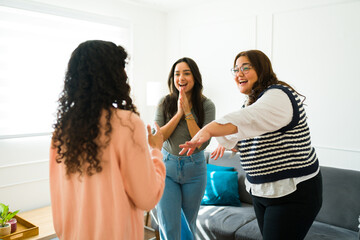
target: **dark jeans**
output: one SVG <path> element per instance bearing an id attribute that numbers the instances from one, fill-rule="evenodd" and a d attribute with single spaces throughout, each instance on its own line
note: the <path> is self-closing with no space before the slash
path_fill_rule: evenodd
<path id="1" fill-rule="evenodd" d="M 316 176 L 298 184 L 295 192 L 280 198 L 265 198 L 253 196 L 253 203 L 258 223 L 264 240 L 300 240 L 304 239 L 322 205 L 322 182 L 321 171 Z"/>

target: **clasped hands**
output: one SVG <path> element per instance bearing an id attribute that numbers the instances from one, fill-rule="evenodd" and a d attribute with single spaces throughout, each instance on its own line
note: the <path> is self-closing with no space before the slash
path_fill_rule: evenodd
<path id="1" fill-rule="evenodd" d="M 179 112 L 182 116 L 183 115 L 190 112 L 191 114 L 191 108 L 187 98 L 186 94 L 184 90 L 184 87 L 180 87 L 179 91 L 178 104 L 178 114 Z"/>

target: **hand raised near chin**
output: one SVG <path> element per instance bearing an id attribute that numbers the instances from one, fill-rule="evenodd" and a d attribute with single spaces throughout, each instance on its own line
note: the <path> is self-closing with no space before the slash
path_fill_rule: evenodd
<path id="1" fill-rule="evenodd" d="M 178 99 L 177 106 L 177 114 L 180 114 L 181 116 L 185 114 L 184 113 L 182 105 L 183 97 L 181 93 L 181 87 L 180 87 Z"/>
<path id="2" fill-rule="evenodd" d="M 190 108 L 188 100 L 185 92 L 184 87 L 180 87 L 179 95 L 179 99 L 180 101 L 181 107 L 184 113 L 186 113 L 190 112 Z"/>

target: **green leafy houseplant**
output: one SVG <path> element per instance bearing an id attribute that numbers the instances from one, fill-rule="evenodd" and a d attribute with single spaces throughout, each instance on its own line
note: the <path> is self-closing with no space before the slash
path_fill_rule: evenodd
<path id="1" fill-rule="evenodd" d="M 5 226 L 9 220 L 13 218 L 19 211 L 19 210 L 13 212 L 9 212 L 9 206 L 6 205 L 2 203 L 0 203 L 0 227 L 5 227 Z"/>

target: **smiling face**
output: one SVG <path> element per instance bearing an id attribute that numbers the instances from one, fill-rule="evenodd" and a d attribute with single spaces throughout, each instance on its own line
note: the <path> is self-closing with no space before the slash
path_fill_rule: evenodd
<path id="1" fill-rule="evenodd" d="M 184 88 L 182 89 L 186 92 L 184 93 L 190 94 L 194 86 L 194 78 L 189 66 L 188 65 L 186 62 L 181 62 L 177 64 L 174 71 L 174 84 L 177 90 L 180 91 L 180 88 Z"/>
<path id="2" fill-rule="evenodd" d="M 251 65 L 250 61 L 249 60 L 246 56 L 241 56 L 236 60 L 234 69 L 235 68 L 239 68 L 237 69 L 250 67 L 249 71 L 245 71 L 246 73 L 241 72 L 243 71 L 238 71 L 235 76 L 234 79 L 240 92 L 247 95 L 251 94 L 254 83 L 259 79 L 255 70 Z"/>

